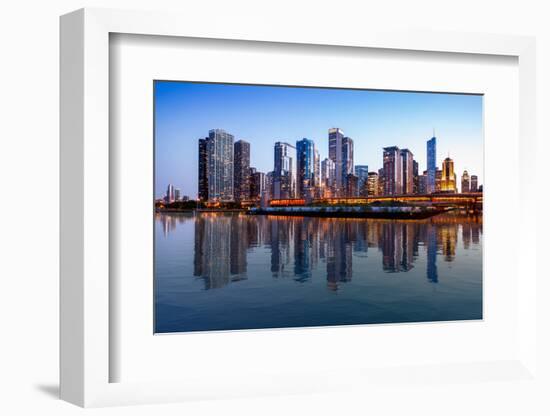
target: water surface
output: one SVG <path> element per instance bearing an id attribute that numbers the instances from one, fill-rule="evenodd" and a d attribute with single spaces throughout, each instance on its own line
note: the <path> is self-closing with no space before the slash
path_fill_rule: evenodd
<path id="1" fill-rule="evenodd" d="M 155 333 L 360 324 L 482 319 L 482 217 L 468 217 L 455 214 L 445 214 L 425 220 L 413 221 L 271 216 L 250 216 L 240 213 L 156 214 L 155 224 Z"/>

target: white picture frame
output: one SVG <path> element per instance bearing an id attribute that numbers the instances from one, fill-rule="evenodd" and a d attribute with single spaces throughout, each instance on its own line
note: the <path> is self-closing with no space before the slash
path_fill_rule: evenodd
<path id="1" fill-rule="evenodd" d="M 220 374 L 218 385 L 231 384 L 232 389 L 205 391 L 206 380 L 169 381 L 140 383 L 110 382 L 109 366 L 117 358 L 110 349 L 110 314 L 111 302 L 109 237 L 110 217 L 109 199 L 111 161 L 109 155 L 109 37 L 112 33 L 271 42 L 342 47 L 373 48 L 467 54 L 502 55 L 518 58 L 519 69 L 519 149 L 521 210 L 520 239 L 526 242 L 535 242 L 536 218 L 527 210 L 535 195 L 534 184 L 527 176 L 530 157 L 536 144 L 535 77 L 535 42 L 533 38 L 501 35 L 446 33 L 379 32 L 361 29 L 356 32 L 327 32 L 320 28 L 286 28 L 283 32 L 277 24 L 248 28 L 241 26 L 237 30 L 230 23 L 210 27 L 202 21 L 174 14 L 96 9 L 83 9 L 61 17 L 61 312 L 61 398 L 83 407 L 188 400 L 198 398 L 247 396 L 257 394 L 313 392 L 332 391 L 335 387 L 333 382 L 323 382 L 314 374 L 281 374 L 260 380 L 236 381 L 231 374 Z M 471 376 L 477 371 L 492 372 L 520 381 L 537 378 L 536 287 L 537 273 L 529 244 L 523 244 L 517 258 L 522 277 L 517 295 L 518 309 L 518 356 L 506 361 L 463 364 L 443 363 L 439 366 L 423 366 L 420 362 L 413 378 L 431 380 L 443 377 L 476 383 L 482 379 Z M 411 371 L 382 368 L 365 374 L 344 368 L 331 375 L 340 378 L 349 376 L 357 383 L 369 384 L 386 383 Z"/>

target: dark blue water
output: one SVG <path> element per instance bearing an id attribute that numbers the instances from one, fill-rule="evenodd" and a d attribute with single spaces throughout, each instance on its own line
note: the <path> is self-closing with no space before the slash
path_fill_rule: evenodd
<path id="1" fill-rule="evenodd" d="M 420 221 L 404 221 L 265 216 L 213 213 L 183 214 L 157 214 L 155 221 L 155 328 L 156 333 L 196 331 L 386 323 L 482 319 L 482 219 L 450 214 L 446 214 Z"/>

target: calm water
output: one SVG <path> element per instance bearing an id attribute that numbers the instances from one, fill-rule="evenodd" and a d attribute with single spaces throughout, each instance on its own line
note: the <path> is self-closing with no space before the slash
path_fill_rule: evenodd
<path id="1" fill-rule="evenodd" d="M 404 221 L 266 216 L 249 216 L 242 214 L 204 213 L 195 215 L 191 214 L 157 214 L 155 221 L 155 284 L 156 332 L 170 332 L 379 323 L 482 319 L 482 219 L 447 214 L 420 221 Z"/>

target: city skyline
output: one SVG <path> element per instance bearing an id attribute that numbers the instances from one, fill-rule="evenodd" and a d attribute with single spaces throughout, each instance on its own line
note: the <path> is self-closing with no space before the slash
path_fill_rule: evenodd
<path id="1" fill-rule="evenodd" d="M 470 95 L 390 92 L 383 91 L 253 86 L 222 84 L 197 84 L 177 82 L 157 82 L 155 90 L 155 160 L 156 164 L 155 197 L 164 197 L 168 183 L 180 190 L 181 194 L 193 199 L 197 197 L 199 178 L 199 141 L 218 129 L 231 137 L 234 143 L 241 141 L 246 143 L 247 165 L 264 174 L 274 170 L 274 148 L 277 142 L 286 143 L 295 148 L 298 142 L 310 143 L 304 160 L 314 159 L 316 172 L 308 172 L 312 179 L 323 168 L 321 164 L 329 155 L 330 129 L 341 128 L 342 147 L 347 141 L 352 165 L 343 167 L 349 174 L 358 166 L 368 166 L 369 171 L 376 172 L 385 165 L 382 159 L 383 148 L 395 147 L 413 155 L 407 158 L 409 176 L 413 169 L 412 156 L 419 174 L 427 169 L 427 142 L 431 137 L 431 133 L 420 137 L 411 137 L 414 132 L 422 130 L 420 123 L 431 112 L 437 140 L 436 155 L 436 167 L 441 170 L 444 159 L 448 156 L 454 161 L 454 173 L 461 179 L 463 170 L 467 170 L 470 176 L 476 174 L 479 185 L 483 185 L 482 97 Z M 350 124 L 329 125 L 318 119 L 337 106 L 334 118 L 348 119 L 351 111 L 361 120 L 359 113 L 365 112 L 364 119 Z M 281 114 L 280 106 L 285 103 L 291 107 L 298 102 L 311 104 L 306 110 Z M 462 131 L 464 138 L 453 143 L 440 136 L 441 125 L 444 131 L 455 125 L 447 137 L 455 137 Z M 289 137 L 299 119 L 303 121 L 303 132 L 295 137 Z M 238 132 L 255 130 L 256 137 Z M 255 101 L 259 111 L 248 108 Z M 456 188 L 460 189 L 460 180 L 456 178 Z M 224 125 L 219 125 L 216 120 L 226 120 Z M 433 126 L 427 125 L 424 130 L 432 131 Z M 317 124 L 324 125 L 322 135 Z M 389 118 L 399 113 L 391 124 Z M 315 131 L 315 138 L 306 131 Z M 268 133 L 277 129 L 281 134 Z M 228 128 L 237 124 L 242 127 Z M 267 134 L 275 136 L 268 140 Z M 273 94 L 271 101 L 266 97 Z"/>

